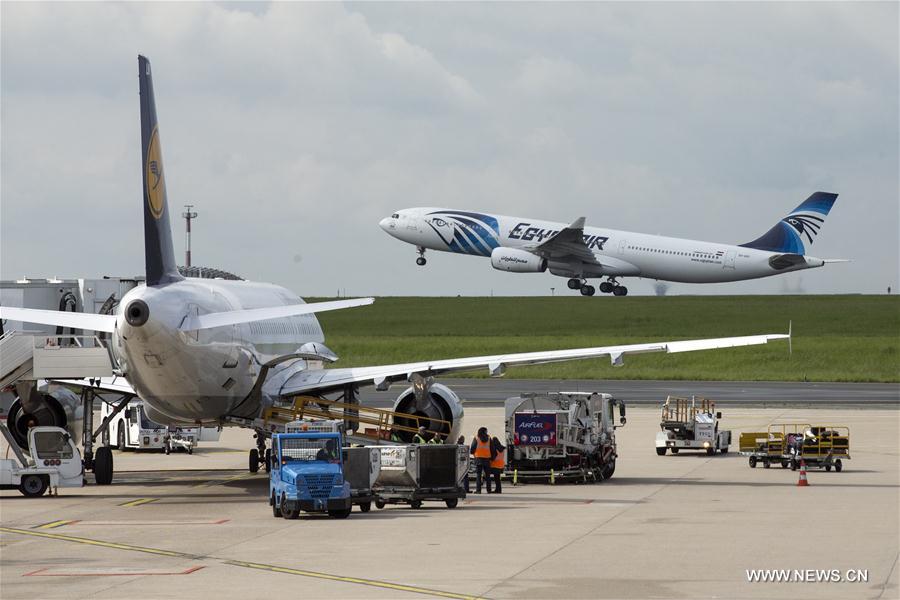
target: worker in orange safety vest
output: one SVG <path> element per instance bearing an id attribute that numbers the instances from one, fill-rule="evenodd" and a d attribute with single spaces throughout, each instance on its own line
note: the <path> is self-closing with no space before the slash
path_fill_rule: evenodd
<path id="1" fill-rule="evenodd" d="M 506 464 L 506 448 L 495 435 L 491 440 L 491 449 L 493 453 L 493 457 L 490 463 L 490 474 L 494 480 L 494 493 L 502 493 L 501 476 Z M 488 493 L 491 493 L 489 489 Z"/>
<path id="2" fill-rule="evenodd" d="M 491 440 L 486 427 L 480 427 L 470 447 L 470 454 L 475 458 L 476 478 L 476 494 L 480 494 L 483 481 L 486 483 L 487 493 L 491 493 L 490 463 L 494 456 L 491 445 Z"/>

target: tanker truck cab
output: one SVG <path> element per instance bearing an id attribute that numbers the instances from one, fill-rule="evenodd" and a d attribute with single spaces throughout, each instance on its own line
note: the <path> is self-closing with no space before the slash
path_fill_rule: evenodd
<path id="1" fill-rule="evenodd" d="M 18 460 L 0 459 L 0 489 L 17 489 L 26 497 L 37 497 L 43 495 L 48 489 L 55 490 L 60 487 L 81 487 L 84 482 L 84 474 L 81 456 L 74 442 L 66 430 L 55 426 L 38 426 L 29 429 L 29 455 L 25 455 L 14 444 L 9 447 L 15 451 Z M 4 424 L 0 424 L 0 429 L 9 442 L 12 439 Z"/>
<path id="2" fill-rule="evenodd" d="M 350 514 L 352 507 L 350 484 L 344 479 L 341 446 L 341 434 L 336 432 L 278 433 L 272 436 L 272 451 L 273 457 L 270 474 L 269 501 L 275 517 L 281 516 L 286 519 L 296 519 L 301 511 L 316 513 L 326 513 L 333 518 L 346 518 Z"/>

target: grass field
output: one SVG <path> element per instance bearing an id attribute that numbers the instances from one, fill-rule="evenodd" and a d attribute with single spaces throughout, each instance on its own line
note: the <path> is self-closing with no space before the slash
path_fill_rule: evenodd
<path id="1" fill-rule="evenodd" d="M 626 356 L 624 368 L 612 368 L 607 358 L 509 369 L 509 376 L 520 378 L 575 378 L 895 382 L 900 381 L 900 298 L 888 296 L 718 296 L 714 297 L 630 297 L 622 298 L 542 297 L 378 298 L 373 306 L 319 314 L 319 319 L 326 333 L 326 342 L 341 358 L 339 366 L 373 365 L 488 354 L 686 339 L 787 332 L 789 320 L 793 322 L 793 354 L 789 354 L 787 342 L 774 342 L 763 346 L 667 355 L 661 353 Z M 466 376 L 487 376 L 486 369 Z"/>

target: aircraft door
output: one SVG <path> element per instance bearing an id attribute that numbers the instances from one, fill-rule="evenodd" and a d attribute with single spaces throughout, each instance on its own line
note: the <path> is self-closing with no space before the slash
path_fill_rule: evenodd
<path id="1" fill-rule="evenodd" d="M 736 250 L 730 250 L 725 253 L 723 264 L 723 269 L 735 269 L 735 262 Z"/>
<path id="2" fill-rule="evenodd" d="M 627 240 L 623 239 L 619 242 L 618 249 L 618 254 L 622 256 L 626 255 L 625 254 L 625 251 L 627 247 Z"/>

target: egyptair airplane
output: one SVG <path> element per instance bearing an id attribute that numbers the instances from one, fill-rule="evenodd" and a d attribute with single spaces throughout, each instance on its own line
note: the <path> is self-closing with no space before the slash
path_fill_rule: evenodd
<path id="1" fill-rule="evenodd" d="M 596 291 L 587 278 L 607 278 L 598 285 L 601 292 L 625 297 L 628 289 L 617 282 L 619 277 L 637 277 L 684 283 L 718 283 L 752 279 L 818 267 L 830 262 L 847 262 L 839 259 L 819 259 L 806 254 L 807 247 L 813 243 L 837 197 L 834 193 L 816 192 L 759 238 L 739 245 L 683 239 L 585 226 L 585 217 L 580 217 L 569 225 L 534 219 L 490 214 L 474 211 L 437 208 L 412 208 L 401 210 L 380 221 L 380 227 L 391 236 L 415 246 L 419 254 L 417 264 L 424 267 L 426 249 L 490 258 L 491 264 L 497 270 L 518 273 L 541 273 L 547 271 L 554 275 L 568 278 L 568 288 L 592 297 Z"/>
<path id="2" fill-rule="evenodd" d="M 790 338 L 790 334 L 770 334 L 686 341 L 676 341 L 472 357 L 353 368 L 324 368 L 338 358 L 324 344 L 324 335 L 314 313 L 371 304 L 371 298 L 305 304 L 295 293 L 273 284 L 244 281 L 186 278 L 179 274 L 175 262 L 150 62 L 141 55 L 139 65 L 146 284 L 127 291 L 113 314 L 92 314 L 0 307 L 0 319 L 111 333 L 110 348 L 119 369 L 115 377 L 96 380 L 63 380 L 64 385 L 87 387 L 143 399 L 147 417 L 160 424 L 254 422 L 268 407 L 288 405 L 298 395 L 318 397 L 336 393 L 352 401 L 360 387 L 373 386 L 384 391 L 394 382 L 413 383 L 396 399 L 395 410 L 422 418 L 448 439 L 457 439 L 463 413 L 461 400 L 450 388 L 433 382 L 434 375 L 487 368 L 492 375 L 501 376 L 507 367 L 605 356 L 618 366 L 626 353 L 679 352 L 763 344 L 771 340 Z M 9 410 L 17 419 L 10 429 L 22 431 L 33 425 L 65 425 L 65 414 L 55 396 L 38 392 L 17 387 L 19 397 L 42 404 L 43 409 Z M 110 484 L 113 474 L 110 446 L 100 446 L 92 465 L 98 484 Z M 257 470 L 265 447 L 266 431 L 258 431 L 256 448 L 250 450 L 250 470 Z"/>

